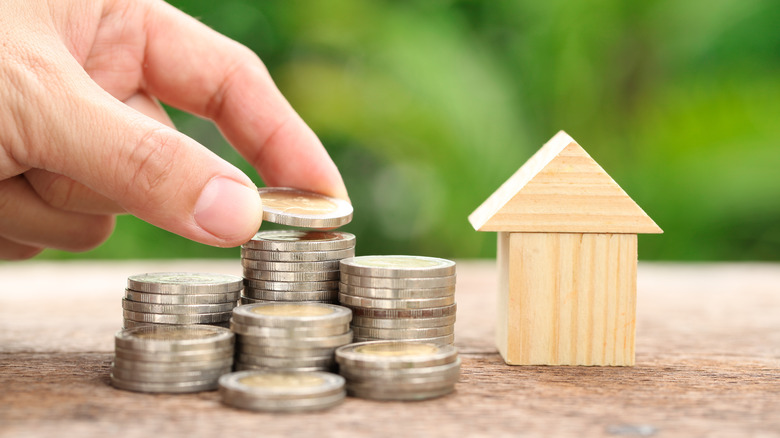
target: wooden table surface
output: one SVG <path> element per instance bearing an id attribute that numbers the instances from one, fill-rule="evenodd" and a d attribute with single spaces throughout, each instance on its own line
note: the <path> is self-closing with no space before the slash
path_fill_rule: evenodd
<path id="1" fill-rule="evenodd" d="M 150 395 L 117 390 L 109 386 L 109 365 L 112 359 L 113 335 L 121 324 L 121 299 L 127 275 L 153 271 L 205 271 L 241 274 L 238 261 L 175 261 L 89 262 L 28 262 L 0 264 L 0 436 L 92 437 L 115 436 L 275 436 L 296 437 L 407 436 L 486 436 L 503 437 L 540 436 L 780 436 L 780 264 L 640 264 L 638 281 L 637 366 L 629 368 L 601 367 L 511 367 L 504 364 L 493 346 L 496 276 L 493 262 L 460 262 L 458 269 L 456 343 L 463 359 L 462 375 L 454 394 L 427 402 L 377 402 L 351 398 L 330 411 L 306 414 L 266 414 L 241 411 L 222 406 L 216 392 L 181 395 Z"/>

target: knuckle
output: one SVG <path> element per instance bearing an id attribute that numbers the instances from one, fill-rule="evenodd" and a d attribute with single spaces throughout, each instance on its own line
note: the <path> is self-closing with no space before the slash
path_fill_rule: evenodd
<path id="1" fill-rule="evenodd" d="M 170 178 L 177 159 L 185 148 L 182 142 L 176 135 L 171 135 L 171 128 L 161 126 L 147 130 L 141 135 L 136 144 L 131 150 L 126 160 L 120 160 L 118 166 L 130 166 L 133 171 L 123 190 L 127 193 L 140 193 L 144 195 L 145 201 L 151 204 L 158 204 L 164 200 L 165 193 L 161 189 L 166 185 Z"/>

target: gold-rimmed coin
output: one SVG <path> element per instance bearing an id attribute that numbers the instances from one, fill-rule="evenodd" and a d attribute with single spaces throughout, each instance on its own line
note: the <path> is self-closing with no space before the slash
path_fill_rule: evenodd
<path id="1" fill-rule="evenodd" d="M 298 227 L 313 228 L 335 228 L 349 223 L 352 219 L 353 209 L 352 205 L 344 200 L 327 196 L 321 194 L 289 188 L 273 187 L 258 188 L 263 206 L 263 220 L 270 222 Z"/>

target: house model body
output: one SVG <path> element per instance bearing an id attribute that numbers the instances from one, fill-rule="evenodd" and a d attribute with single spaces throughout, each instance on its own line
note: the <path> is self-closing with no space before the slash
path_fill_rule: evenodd
<path id="1" fill-rule="evenodd" d="M 506 363 L 514 365 L 634 365 L 635 355 L 637 233 L 662 233 L 661 229 L 569 135 L 561 130 L 468 217 L 476 231 L 498 231 L 499 303 L 496 332 L 498 349 Z"/>

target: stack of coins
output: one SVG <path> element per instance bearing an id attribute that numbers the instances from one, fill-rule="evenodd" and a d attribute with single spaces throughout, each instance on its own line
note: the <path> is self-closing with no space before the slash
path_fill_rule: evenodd
<path id="1" fill-rule="evenodd" d="M 338 294 L 339 264 L 341 259 L 354 256 L 355 246 L 355 236 L 349 233 L 332 231 L 327 232 L 317 231 L 281 230 L 259 232 L 248 242 L 242 245 L 241 253 L 245 284 L 241 304 L 248 304 L 273 301 L 317 302 L 336 303 Z"/>
<path id="2" fill-rule="evenodd" d="M 234 311 L 230 326 L 237 336 L 236 351 L 236 370 L 261 369 L 271 369 L 293 371 L 328 371 L 334 366 L 334 349 L 352 342 L 352 332 L 349 327 L 351 312 L 344 307 L 321 303 L 283 303 L 279 302 L 254 304 L 237 307 Z"/>
<path id="3" fill-rule="evenodd" d="M 219 388 L 223 404 L 243 409 L 262 411 L 289 412 L 295 412 L 327 409 L 341 403 L 346 395 L 344 378 L 338 375 L 324 372 L 309 372 L 263 371 L 251 370 L 236 372 L 222 376 L 219 380 Z"/>
<path id="4" fill-rule="evenodd" d="M 231 372 L 234 353 L 234 334 L 226 328 L 203 326 L 154 325 L 121 330 L 115 336 L 115 358 L 111 368 L 111 379 L 113 386 L 122 389 L 143 392 L 159 392 L 176 393 L 195 392 L 216 389 L 218 380 L 221 375 Z"/>
<path id="5" fill-rule="evenodd" d="M 346 387 L 349 394 L 357 397 L 381 400 L 419 400 L 437 397 L 452 392 L 460 374 L 460 362 L 455 347 L 448 345 L 442 346 L 434 344 L 392 341 L 375 341 L 352 344 L 337 349 L 335 354 L 340 373 L 347 380 Z"/>
<path id="6" fill-rule="evenodd" d="M 429 257 L 402 256 L 360 256 L 342 260 L 339 302 L 353 311 L 352 327 L 356 342 L 375 340 L 411 340 L 445 345 L 454 343 L 454 327 L 456 308 L 454 296 L 456 280 L 455 273 L 455 263 L 449 260 Z"/>
<path id="7" fill-rule="evenodd" d="M 125 296 L 122 302 L 125 329 L 144 325 L 161 324 L 172 325 L 205 324 L 227 326 L 233 310 L 236 305 L 242 286 L 242 277 L 222 274 L 165 272 L 134 275 L 128 278 Z"/>

